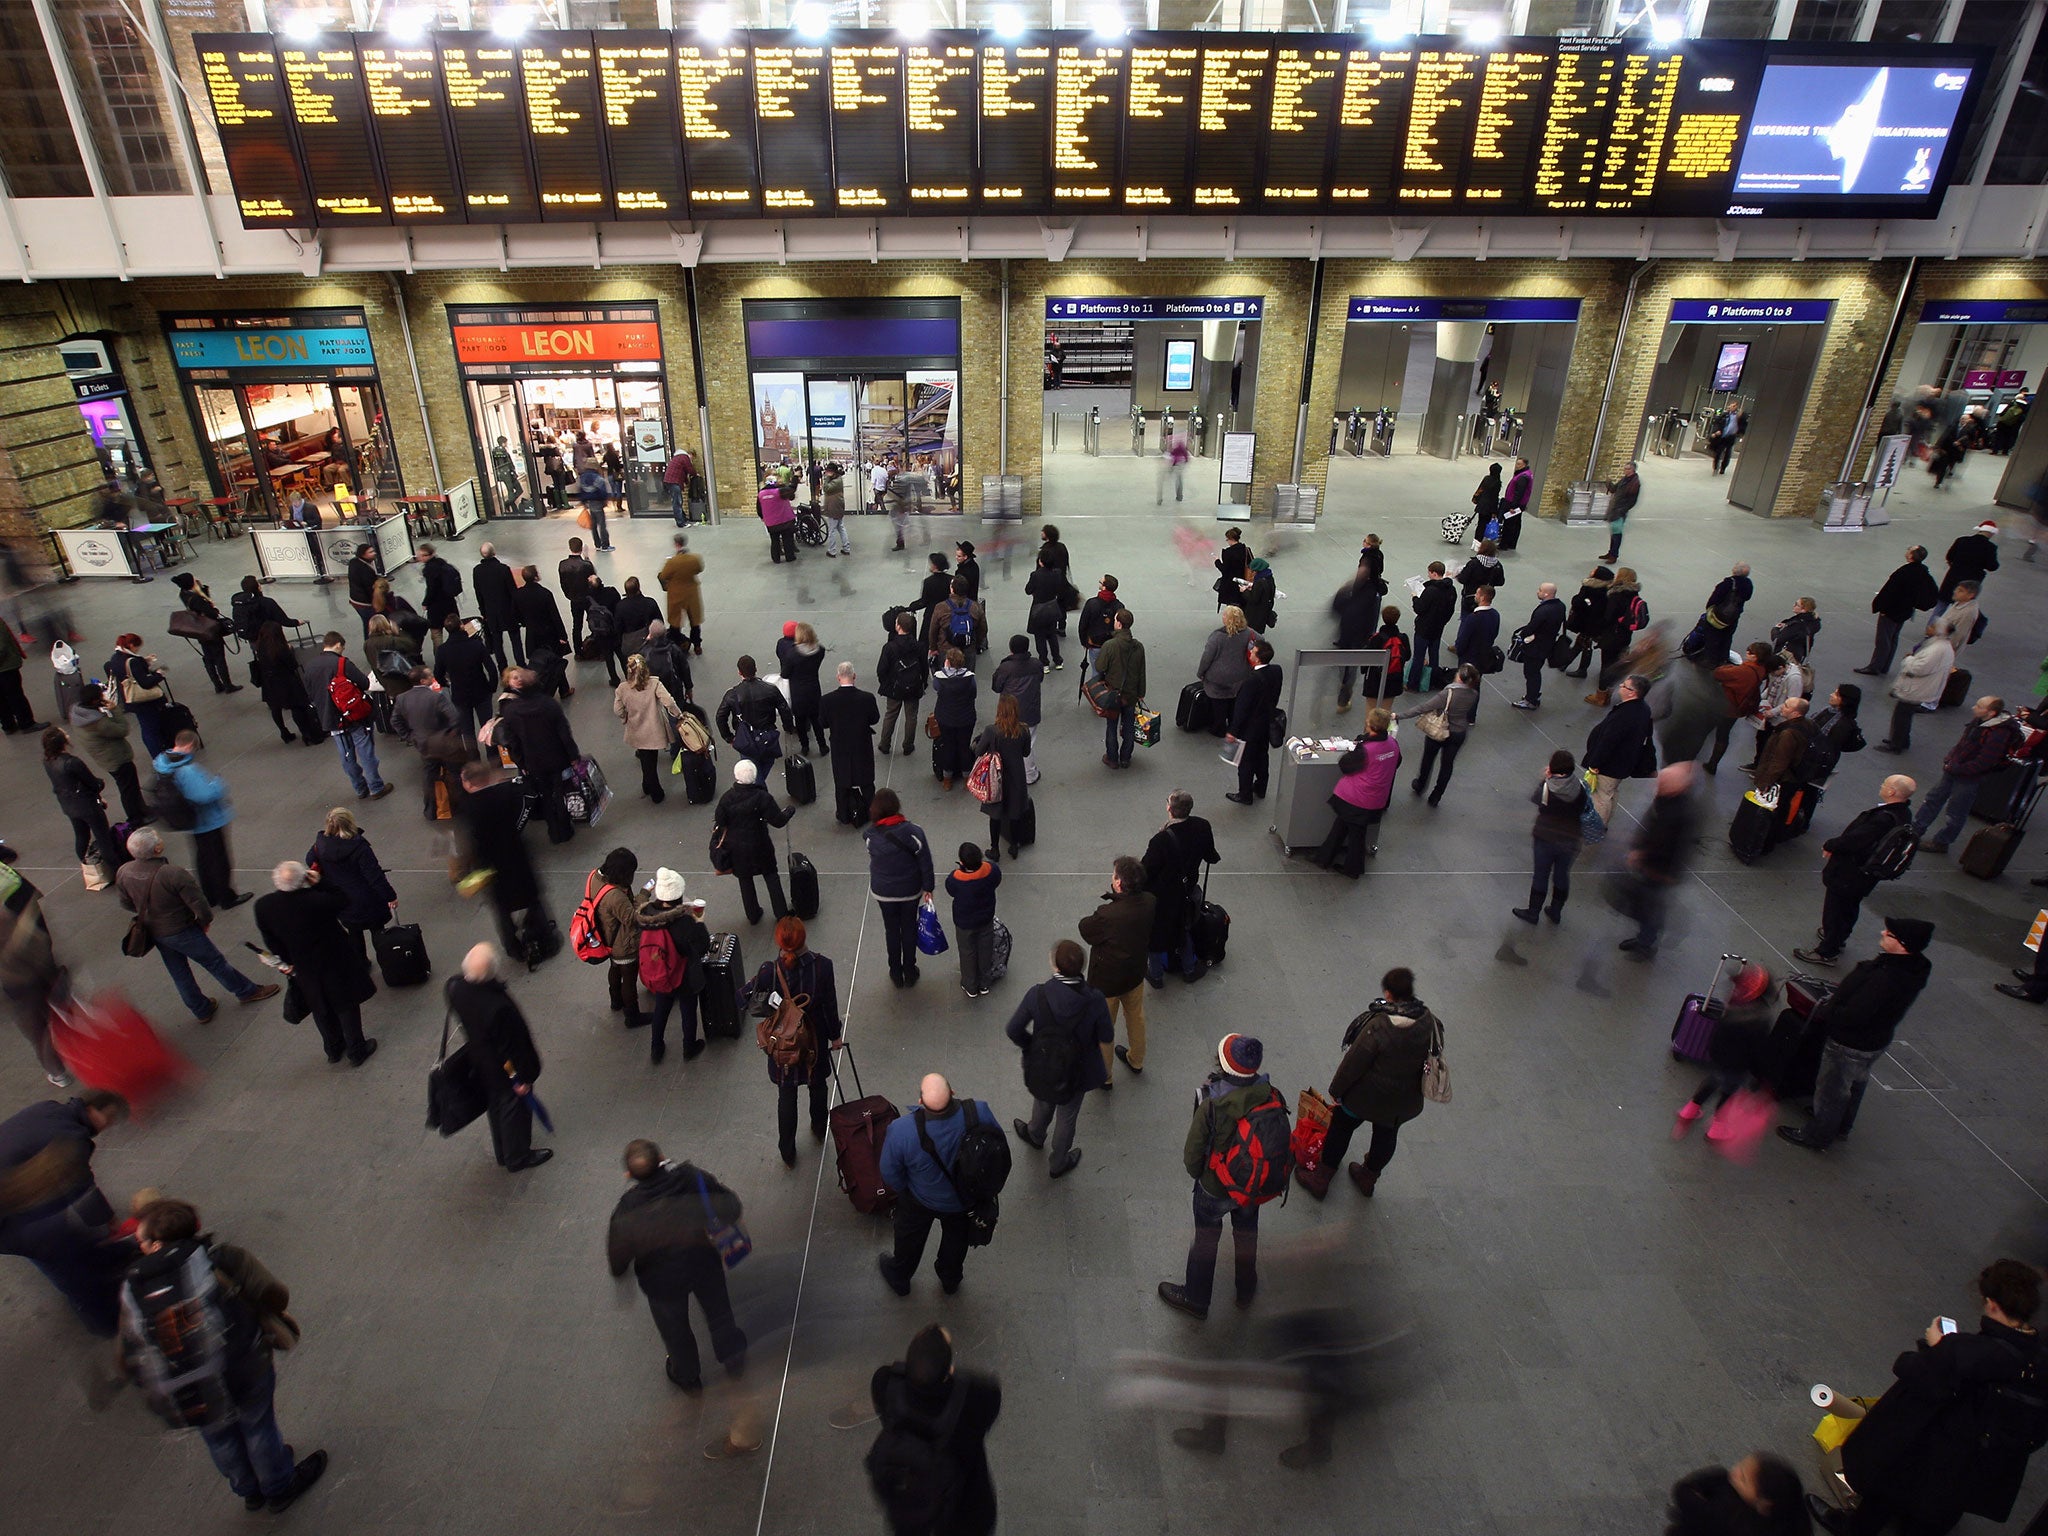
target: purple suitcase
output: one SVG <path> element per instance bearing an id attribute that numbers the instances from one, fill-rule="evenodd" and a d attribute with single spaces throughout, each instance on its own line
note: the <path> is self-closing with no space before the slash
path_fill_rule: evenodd
<path id="1" fill-rule="evenodd" d="M 1704 994 L 1689 994 L 1685 997 L 1671 1034 L 1670 1049 L 1673 1059 L 1702 1063 L 1709 1062 L 1713 1035 L 1722 1011 L 1722 1005 L 1714 996 L 1723 972 L 1729 963 L 1746 964 L 1745 958 L 1734 954 L 1723 954 L 1708 988 Z"/>

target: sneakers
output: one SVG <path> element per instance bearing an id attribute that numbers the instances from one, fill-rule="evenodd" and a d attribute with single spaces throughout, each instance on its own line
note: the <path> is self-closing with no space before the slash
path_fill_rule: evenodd
<path id="1" fill-rule="evenodd" d="M 1949 850 L 1950 845 L 1946 842 L 1930 840 L 1923 838 L 1916 845 L 1918 851 L 1934 855 L 1945 855 Z"/>
<path id="2" fill-rule="evenodd" d="M 1838 965 L 1838 957 L 1825 954 L 1816 949 L 1795 948 L 1793 952 L 1794 958 L 1804 963 L 1832 968 Z"/>
<path id="3" fill-rule="evenodd" d="M 1671 1134 L 1673 1140 L 1682 1140 L 1689 1131 L 1693 1123 L 1701 1117 L 1702 1112 L 1701 1107 L 1697 1102 L 1689 1101 L 1678 1110 Z"/>
<path id="4" fill-rule="evenodd" d="M 1512 702 L 1511 707 L 1518 710 L 1533 711 L 1540 708 L 1540 703 L 1525 699 Z"/>

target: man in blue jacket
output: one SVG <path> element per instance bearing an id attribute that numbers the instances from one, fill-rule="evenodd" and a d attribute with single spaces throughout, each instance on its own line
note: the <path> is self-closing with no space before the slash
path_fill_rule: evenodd
<path id="1" fill-rule="evenodd" d="M 1498 641 L 1500 629 L 1500 616 L 1493 606 L 1494 591 L 1490 586 L 1480 586 L 1474 593 L 1475 607 L 1461 619 L 1453 648 L 1460 663 L 1473 665 L 1484 675 L 1492 670 L 1490 653 Z"/>
<path id="2" fill-rule="evenodd" d="M 931 1072 L 922 1079 L 919 1098 L 889 1127 L 881 1153 L 881 1179 L 898 1195 L 893 1217 L 894 1251 L 878 1255 L 878 1267 L 886 1283 L 899 1296 L 908 1296 L 934 1221 L 941 1227 L 941 1238 L 934 1269 L 947 1295 L 959 1290 L 970 1234 L 966 1206 L 955 1187 L 951 1174 L 967 1121 L 946 1077 Z M 995 1124 L 994 1111 L 984 1102 L 968 1100 L 980 1117 Z M 937 1155 L 936 1159 L 921 1145 L 920 1124 Z"/>
<path id="3" fill-rule="evenodd" d="M 172 747 L 151 760 L 156 775 L 170 780 L 191 809 L 195 869 L 204 898 L 219 910 L 227 910 L 253 899 L 253 893 L 237 892 L 233 884 L 233 863 L 226 830 L 235 816 L 224 781 L 198 765 L 196 760 L 202 746 L 196 731 L 179 731 Z"/>
<path id="4" fill-rule="evenodd" d="M 1072 1144 L 1084 1094 L 1109 1083 L 1108 1049 L 1114 1042 L 1114 1028 L 1103 993 L 1084 980 L 1085 953 L 1074 940 L 1061 940 L 1051 950 L 1052 978 L 1028 990 L 1005 1029 L 1008 1038 L 1022 1050 L 1025 1086 L 1035 1099 L 1031 1120 L 1015 1119 L 1012 1126 L 1022 1141 L 1035 1148 L 1044 1148 L 1050 1127 L 1052 1152 L 1049 1177 L 1059 1179 L 1078 1165 L 1083 1152 Z"/>

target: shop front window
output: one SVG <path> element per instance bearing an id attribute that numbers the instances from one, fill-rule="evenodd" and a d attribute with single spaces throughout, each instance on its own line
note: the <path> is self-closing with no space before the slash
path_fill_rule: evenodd
<path id="1" fill-rule="evenodd" d="M 247 428 L 234 389 L 199 387 L 193 392 L 214 478 L 225 494 L 243 499 L 243 510 L 254 510 L 254 498 L 258 497 Z"/>

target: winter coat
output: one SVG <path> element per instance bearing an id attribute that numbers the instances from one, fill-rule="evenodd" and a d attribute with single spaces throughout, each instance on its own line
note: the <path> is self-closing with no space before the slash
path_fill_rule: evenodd
<path id="1" fill-rule="evenodd" d="M 115 875 L 115 886 L 122 909 L 143 916 L 150 933 L 157 938 L 210 924 L 214 915 L 191 872 L 160 857 L 130 859 Z"/>
<path id="2" fill-rule="evenodd" d="M 1099 908 L 1079 923 L 1079 937 L 1090 946 L 1086 978 L 1089 984 L 1108 996 L 1120 996 L 1144 984 L 1157 897 L 1151 892 L 1143 890 L 1110 895 Z"/>
<path id="3" fill-rule="evenodd" d="M 488 702 L 497 686 L 499 674 L 494 658 L 482 639 L 456 633 L 437 647 L 435 655 L 435 677 L 444 685 L 452 702 L 459 708 Z"/>
<path id="4" fill-rule="evenodd" d="M 1582 843 L 1580 817 L 1586 798 L 1586 791 L 1582 782 L 1575 777 L 1547 776 L 1530 798 L 1538 808 L 1531 834 L 1535 841 L 1576 851 Z"/>
<path id="5" fill-rule="evenodd" d="M 462 583 L 460 575 L 450 563 L 438 554 L 422 564 L 425 614 L 431 627 L 444 627 L 444 621 L 458 611 Z"/>
<path id="6" fill-rule="evenodd" d="M 1079 1046 L 1080 1083 L 1075 1093 L 1050 1102 L 1065 1104 L 1110 1082 L 1103 1048 L 1114 1043 L 1114 1030 L 1104 994 L 1086 982 L 1056 976 L 1029 989 L 1006 1024 L 1006 1037 L 1028 1057 L 1033 1038 L 1041 1029 L 1072 1033 Z"/>
<path id="7" fill-rule="evenodd" d="M 1026 814 L 1029 798 L 1024 762 L 1029 740 L 1028 732 L 1014 737 L 1003 736 L 992 723 L 980 732 L 973 744 L 972 750 L 976 757 L 992 751 L 997 754 L 1002 784 L 1002 795 L 980 806 L 987 816 L 1016 822 Z"/>
<path id="8" fill-rule="evenodd" d="M 1594 727 L 1588 737 L 1581 765 L 1606 777 L 1622 779 L 1653 776 L 1657 770 L 1657 755 L 1654 744 L 1652 710 L 1646 701 L 1640 699 L 1619 701 Z"/>
<path id="9" fill-rule="evenodd" d="M 959 648 L 966 657 L 972 658 L 987 642 L 987 623 L 984 605 L 969 598 L 954 598 L 949 596 L 930 609 L 927 643 L 932 652 L 942 657 L 950 649 Z M 957 612 L 965 612 L 969 634 L 964 639 L 953 634 L 953 618 Z"/>
<path id="10" fill-rule="evenodd" d="M 167 751 L 157 755 L 152 764 L 158 776 L 172 776 L 178 789 L 195 810 L 195 820 L 191 831 L 196 834 L 218 830 L 228 825 L 235 817 L 224 781 L 201 767 L 186 753 Z"/>
<path id="11" fill-rule="evenodd" d="M 972 729 L 976 719 L 977 679 L 971 670 L 948 667 L 940 671 L 933 680 L 935 695 L 934 710 L 940 727 L 951 729 Z"/>
<path id="12" fill-rule="evenodd" d="M 703 568 L 703 558 L 692 552 L 679 550 L 670 556 L 660 568 L 656 579 L 665 592 L 667 617 L 670 628 L 679 627 L 682 619 L 686 617 L 691 625 L 702 625 L 703 611 L 700 578 Z"/>
<path id="13" fill-rule="evenodd" d="M 536 1081 L 543 1067 L 525 1017 L 502 980 L 475 982 L 458 975 L 448 981 L 444 993 L 466 1037 L 466 1051 L 485 1082 L 502 1082 L 509 1071 L 530 1085 Z"/>
<path id="14" fill-rule="evenodd" d="M 490 628 L 502 630 L 511 626 L 515 621 L 514 597 L 517 589 L 512 569 L 494 555 L 478 561 L 472 571 L 471 584 L 480 615 Z"/>
<path id="15" fill-rule="evenodd" d="M 770 829 L 784 827 L 794 815 L 794 808 L 779 807 L 769 789 L 757 784 L 736 784 L 724 792 L 714 809 L 714 828 L 725 831 L 725 846 L 732 858 L 734 874 L 758 877 L 778 869 L 779 861 Z"/>
<path id="16" fill-rule="evenodd" d="M 507 696 L 500 706 L 499 724 L 492 741 L 507 750 L 523 772 L 546 785 L 581 756 L 566 715 L 557 701 L 540 693 L 519 692 Z"/>
<path id="17" fill-rule="evenodd" d="M 914 900 L 935 888 L 935 876 L 928 839 L 922 828 L 897 815 L 879 820 L 865 829 L 862 836 L 868 851 L 870 892 L 879 900 Z"/>
<path id="18" fill-rule="evenodd" d="M 1046 666 L 1033 655 L 1013 653 L 1004 659 L 994 671 L 991 682 L 992 691 L 997 694 L 1007 694 L 1017 699 L 1020 717 L 1028 727 L 1038 727 L 1042 718 L 1042 684 Z"/>
<path id="19" fill-rule="evenodd" d="M 134 763 L 134 754 L 128 740 L 131 728 L 130 716 L 116 704 L 106 712 L 75 704 L 69 712 L 68 729 L 74 743 L 83 746 L 86 753 L 102 771 L 112 772 Z"/>
<path id="20" fill-rule="evenodd" d="M 1198 901 L 1204 867 L 1221 861 L 1208 820 L 1191 815 L 1183 820 L 1169 822 L 1152 836 L 1142 858 L 1146 879 L 1145 888 L 1155 902 L 1149 949 L 1154 953 L 1178 954 L 1194 904 Z"/>
<path id="21" fill-rule="evenodd" d="M 994 920 L 996 908 L 996 894 L 1002 879 L 1001 866 L 985 859 L 975 870 L 967 871 L 956 868 L 945 877 L 944 885 L 952 903 L 952 918 L 956 930 L 971 930 L 990 926 Z"/>
<path id="22" fill-rule="evenodd" d="M 1621 647 L 1640 628 L 1646 605 L 1640 606 L 1639 589 L 1616 582 L 1609 587 L 1604 620 L 1597 637 L 1602 647 Z"/>
<path id="23" fill-rule="evenodd" d="M 884 644 L 877 663 L 876 676 L 879 694 L 883 697 L 904 702 L 912 702 L 922 698 L 927 686 L 927 651 L 915 634 L 907 635 L 894 633 Z"/>
<path id="24" fill-rule="evenodd" d="M 453 702 L 446 692 L 428 685 L 409 687 L 390 708 L 394 729 L 401 740 L 424 753 L 431 738 L 440 733 L 458 729 L 460 720 Z"/>
<path id="25" fill-rule="evenodd" d="M 1425 581 L 1421 591 L 1412 601 L 1417 637 L 1440 632 L 1455 612 L 1458 600 L 1453 582 L 1447 577 L 1432 577 Z"/>
<path id="26" fill-rule="evenodd" d="M 1452 649 L 1461 662 L 1468 662 L 1485 670 L 1490 660 L 1490 651 L 1496 646 L 1500 633 L 1501 620 L 1498 611 L 1490 607 L 1474 607 L 1461 620 Z"/>
<path id="27" fill-rule="evenodd" d="M 1329 1098 L 1362 1120 L 1377 1125 L 1400 1125 L 1419 1116 L 1423 1108 L 1422 1069 L 1440 1023 L 1419 999 L 1394 1004 L 1383 997 L 1374 1001 L 1347 1029 L 1345 1052 L 1329 1084 Z"/>
<path id="28" fill-rule="evenodd" d="M 1721 579 L 1711 591 L 1707 604 L 1707 610 L 1720 615 L 1730 629 L 1734 628 L 1755 591 L 1751 577 L 1731 575 Z"/>
<path id="29" fill-rule="evenodd" d="M 569 644 L 569 637 L 554 595 L 538 583 L 532 583 L 518 588 L 514 595 L 514 616 L 526 633 L 528 645 L 549 644 L 566 654 Z"/>
<path id="30" fill-rule="evenodd" d="M 1220 627 L 1212 632 L 1205 643 L 1197 669 L 1197 678 L 1201 682 L 1204 695 L 1213 700 L 1233 700 L 1253 672 L 1248 643 L 1249 631 L 1232 634 Z"/>
<path id="31" fill-rule="evenodd" d="M 1402 757 L 1399 743 L 1390 737 L 1374 738 L 1362 739 L 1357 749 L 1363 762 L 1357 772 L 1341 775 L 1332 793 L 1336 799 L 1365 811 L 1384 811 L 1390 802 Z"/>
<path id="32" fill-rule="evenodd" d="M 1378 625 L 1380 616 L 1379 587 L 1367 574 L 1362 571 L 1338 590 L 1331 600 L 1331 611 L 1336 620 L 1334 645 L 1343 649 L 1363 649 Z"/>
<path id="33" fill-rule="evenodd" d="M 1105 595 L 1099 592 L 1082 605 L 1076 621 L 1077 636 L 1084 647 L 1099 648 L 1112 636 L 1114 615 L 1124 606 L 1114 594 Z"/>
<path id="34" fill-rule="evenodd" d="M 1270 742 L 1271 725 L 1279 709 L 1279 700 L 1284 682 L 1283 669 L 1275 662 L 1252 668 L 1249 676 L 1234 698 L 1227 733 L 1241 742 Z"/>
<path id="35" fill-rule="evenodd" d="M 1957 538 L 1946 551 L 1947 570 L 1938 590 L 1940 601 L 1953 599 L 1955 585 L 1963 581 L 1980 581 L 1986 574 L 1999 568 L 1999 558 L 1995 542 L 1988 536 L 1973 532 Z"/>
<path id="36" fill-rule="evenodd" d="M 1803 719 L 1777 722 L 1759 751 L 1754 778 L 1755 788 L 1766 790 L 1785 784 L 1801 783 L 1800 767 L 1808 747 L 1818 732 L 1811 720 Z"/>
<path id="37" fill-rule="evenodd" d="M 1999 714 L 1986 721 L 1973 720 L 1966 728 L 1955 746 L 1945 755 L 1942 766 L 1944 772 L 1962 780 L 1980 779 L 1997 770 L 2022 743 L 2022 733 L 2010 714 Z"/>
<path id="38" fill-rule="evenodd" d="M 1941 600 L 1937 582 L 1923 561 L 1909 561 L 1895 569 L 1873 597 L 1871 612 L 1902 624 L 1916 612 L 1931 609 Z"/>
<path id="39" fill-rule="evenodd" d="M 786 637 L 778 642 L 776 652 L 782 675 L 789 688 L 789 701 L 793 713 L 809 717 L 815 715 L 821 696 L 820 671 L 826 653 L 824 647 L 816 644 L 801 645 L 792 638 Z"/>
<path id="40" fill-rule="evenodd" d="M 1263 1073 L 1247 1078 L 1227 1075 L 1219 1071 L 1211 1073 L 1199 1087 L 1183 1151 L 1183 1166 L 1201 1190 L 1212 1199 L 1224 1198 L 1224 1190 L 1207 1166 L 1210 1154 L 1228 1147 L 1234 1139 L 1237 1122 L 1272 1094 L 1270 1079 Z"/>
<path id="41" fill-rule="evenodd" d="M 1786 1527 L 1766 1518 L 1736 1492 L 1726 1469 L 1714 1466 L 1689 1475 L 1673 1486 L 1665 1536 L 1775 1536 Z"/>
<path id="42" fill-rule="evenodd" d="M 597 936 L 612 950 L 612 964 L 630 964 L 637 962 L 639 939 L 638 906 L 632 890 L 632 881 L 637 870 L 636 862 L 628 850 L 613 850 L 596 870 L 587 873 L 585 890 L 596 899 L 594 914 Z"/>
<path id="43" fill-rule="evenodd" d="M 945 1385 L 927 1388 L 912 1384 L 902 1364 L 878 1367 L 871 1381 L 871 1400 L 884 1427 L 904 1427 L 927 1438 L 938 1438 L 940 1424 L 950 1419 L 953 1427 L 944 1435 L 945 1456 L 960 1472 L 959 1497 L 946 1525 L 947 1536 L 988 1536 L 997 1526 L 997 1500 L 984 1443 L 1001 1409 L 1001 1388 L 993 1378 L 959 1369 Z M 959 1394 L 959 1412 L 953 1413 L 954 1394 Z"/>
<path id="44" fill-rule="evenodd" d="M 1971 645 L 1977 632 L 1976 628 L 1982 617 L 1980 604 L 1976 600 L 1955 601 L 1929 620 L 1929 626 L 1944 634 L 1958 651 Z"/>
<path id="45" fill-rule="evenodd" d="M 1938 702 L 1945 688 L 1948 676 L 1955 663 L 1954 649 L 1944 636 L 1937 634 L 1926 639 L 1902 662 L 1889 690 L 1891 696 L 1901 702 L 1920 704 Z"/>
<path id="46" fill-rule="evenodd" d="M 1566 627 L 1572 633 L 1584 636 L 1596 635 L 1604 626 L 1607 594 L 1612 581 L 1588 578 L 1571 600 Z"/>
<path id="47" fill-rule="evenodd" d="M 255 901 L 253 913 L 263 944 L 293 968 L 292 982 L 314 1014 L 331 1014 L 362 1004 L 377 992 L 367 957 L 343 925 L 351 897 L 343 889 L 326 889 L 324 873 L 321 885 L 268 893 Z"/>
<path id="48" fill-rule="evenodd" d="M 1563 630 L 1567 615 L 1567 607 L 1561 599 L 1552 598 L 1539 601 L 1523 628 L 1527 636 L 1526 642 L 1529 654 L 1535 660 L 1546 661 L 1554 644 Z"/>
<path id="49" fill-rule="evenodd" d="M 1757 713 L 1762 703 L 1762 690 L 1769 676 L 1768 668 L 1746 653 L 1741 662 L 1724 664 L 1713 669 L 1713 676 L 1723 691 L 1726 715 L 1733 720 Z"/>
<path id="50" fill-rule="evenodd" d="M 237 591 L 230 599 L 230 611 L 234 632 L 247 643 L 253 644 L 264 622 L 277 622 L 286 632 L 295 627 L 297 621 L 290 618 L 274 599 L 265 594 Z"/>
<path id="51" fill-rule="evenodd" d="M 320 871 L 320 890 L 340 892 L 347 901 L 339 919 L 352 927 L 379 928 L 391 920 L 390 904 L 399 898 L 366 836 L 342 838 L 323 832 L 315 837 L 304 862 Z"/>
<path id="52" fill-rule="evenodd" d="M 1144 647 L 1126 630 L 1115 635 L 1101 647 L 1097 659 L 1098 672 L 1106 683 L 1116 690 L 1125 707 L 1133 707 L 1144 699 L 1147 684 Z"/>
<path id="53" fill-rule="evenodd" d="M 853 685 L 842 685 L 822 695 L 818 708 L 818 719 L 828 734 L 831 767 L 834 783 L 842 789 L 875 785 L 874 730 L 881 716 L 875 695 Z"/>
<path id="54" fill-rule="evenodd" d="M 1931 964 L 1924 954 L 1894 954 L 1883 951 L 1856 966 L 1824 1003 L 1828 1040 L 1854 1051 L 1880 1051 L 1888 1048 L 1897 1027 L 1929 979 Z"/>
<path id="55" fill-rule="evenodd" d="M 1614 483 L 1611 492 L 1608 517 L 1610 521 L 1624 521 L 1632 511 L 1640 496 L 1641 484 L 1638 474 L 1630 473 Z"/>
<path id="56" fill-rule="evenodd" d="M 138 1256 L 122 1278 L 122 1295 L 144 1291 L 181 1272 L 197 1252 L 203 1252 L 215 1278 L 215 1300 L 221 1319 L 221 1386 L 236 1403 L 252 1401 L 263 1391 L 274 1357 L 266 1320 L 282 1317 L 289 1305 L 290 1293 L 258 1260 L 238 1246 L 214 1242 L 210 1233 L 200 1233 L 196 1238 L 168 1244 L 154 1253 Z M 132 1376 L 139 1371 L 144 1342 L 123 1307 L 119 1348 L 124 1369 Z M 286 1325 L 293 1336 L 297 1325 Z"/>
<path id="57" fill-rule="evenodd" d="M 89 820 L 101 813 L 100 794 L 106 783 L 92 772 L 82 760 L 67 751 L 45 761 L 44 766 L 60 809 L 68 817 L 79 820 Z"/>
<path id="58" fill-rule="evenodd" d="M 646 630 L 663 618 L 660 605 L 643 593 L 622 595 L 613 608 L 616 631 L 623 647 L 624 637 Z"/>
<path id="59" fill-rule="evenodd" d="M 650 679 L 645 687 L 637 687 L 630 681 L 622 681 L 615 691 L 612 711 L 624 724 L 624 744 L 635 750 L 667 750 L 671 740 L 671 722 L 680 717 L 680 709 L 663 684 Z"/>
<path id="60" fill-rule="evenodd" d="M 1864 863 L 1888 831 L 1911 822 L 1911 807 L 1902 803 L 1884 803 L 1861 812 L 1839 834 L 1823 843 L 1823 850 L 1829 856 L 1822 870 L 1823 885 L 1830 889 L 1859 891 L 1867 895 L 1878 883 L 1862 872 Z"/>
<path id="61" fill-rule="evenodd" d="M 782 990 L 785 977 L 790 995 L 809 998 L 803 1013 L 818 1045 L 806 1074 L 792 1066 L 785 1075 L 772 1056 L 765 1056 L 769 1080 L 779 1086 L 786 1080 L 822 1084 L 831 1077 L 831 1044 L 842 1038 L 844 1026 L 839 1007 L 832 960 L 807 949 L 787 963 L 781 963 L 779 955 L 762 964 L 742 994 L 741 1005 L 765 1006 L 769 993 Z"/>
<path id="62" fill-rule="evenodd" d="M 1474 554 L 1457 573 L 1455 580 L 1462 593 L 1464 607 L 1469 611 L 1479 586 L 1492 586 L 1497 592 L 1504 581 L 1504 567 L 1498 557 Z"/>
<path id="63" fill-rule="evenodd" d="M 665 1164 L 645 1179 L 634 1180 L 622 1195 L 611 1216 L 607 1236 L 607 1261 L 614 1278 L 623 1277 L 630 1266 L 645 1294 L 664 1297 L 687 1290 L 695 1281 L 708 1243 L 708 1222 L 737 1223 L 743 1217 L 744 1205 L 732 1191 L 711 1174 L 687 1162 Z"/>
<path id="64" fill-rule="evenodd" d="M 1805 664 L 1813 641 L 1822 628 L 1822 622 L 1816 614 L 1796 610 L 1770 630 L 1770 641 L 1777 648 L 1790 656 L 1795 663 Z"/>
<path id="65" fill-rule="evenodd" d="M 539 901 L 537 879 L 519 827 L 524 791 L 520 784 L 510 778 L 467 792 L 458 798 L 458 807 L 467 823 L 472 860 L 477 868 L 494 870 L 494 879 L 489 892 L 492 903 L 502 911 L 513 912 L 530 908 Z"/>
<path id="66" fill-rule="evenodd" d="M 1025 595 L 1031 600 L 1026 623 L 1027 632 L 1034 636 L 1050 636 L 1056 632 L 1065 612 L 1061 599 L 1066 588 L 1065 571 L 1041 565 L 1034 568 L 1025 584 Z"/>
<path id="67" fill-rule="evenodd" d="M 678 990 L 681 995 L 695 996 L 704 990 L 706 982 L 703 963 L 709 951 L 709 933 L 705 926 L 683 902 L 664 902 L 648 899 L 636 909 L 637 928 L 643 934 L 652 929 L 665 928 L 685 966 L 682 986 Z"/>

